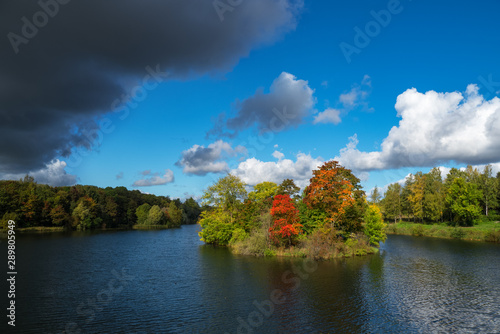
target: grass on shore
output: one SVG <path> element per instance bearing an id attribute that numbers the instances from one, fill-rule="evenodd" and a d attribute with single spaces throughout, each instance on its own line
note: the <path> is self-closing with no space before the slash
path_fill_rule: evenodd
<path id="1" fill-rule="evenodd" d="M 67 229 L 64 226 L 58 227 L 34 226 L 36 227 L 15 228 L 15 231 L 18 232 L 22 233 L 27 232 L 33 233 L 34 232 L 38 233 L 55 232 L 63 232 Z M 3 231 L 7 231 L 7 229 L 3 229 Z"/>
<path id="2" fill-rule="evenodd" d="M 491 242 L 500 243 L 500 222 L 482 222 L 477 225 L 469 227 L 455 227 L 444 224 L 430 224 L 432 225 L 405 222 L 387 224 L 386 231 L 387 234 L 396 234 L 418 236 L 423 236 L 443 238 L 449 238 L 467 240 Z"/>
<path id="3" fill-rule="evenodd" d="M 57 227 L 36 226 L 34 227 L 15 228 L 15 231 L 21 233 L 47 233 L 56 232 L 73 231 L 65 226 Z M 132 229 L 137 230 L 145 230 L 164 229 L 173 228 L 165 225 L 135 225 L 131 227 L 122 226 L 122 227 L 105 228 L 105 227 L 93 229 L 96 230 L 128 230 Z M 0 233 L 4 233 L 7 232 L 7 229 L 0 229 Z"/>
<path id="4" fill-rule="evenodd" d="M 323 229 L 316 230 L 313 234 L 299 238 L 296 245 L 288 247 L 274 245 L 269 241 L 266 229 L 258 229 L 245 238 L 237 240 L 229 245 L 232 250 L 235 254 L 272 257 L 276 256 L 281 257 L 307 257 L 324 260 L 338 258 L 344 258 L 357 256 L 361 256 L 378 252 L 378 248 L 369 245 L 368 239 L 363 233 L 359 233 L 344 240 L 329 229 L 321 230 Z"/>
<path id="5" fill-rule="evenodd" d="M 138 224 L 132 226 L 132 229 L 137 230 L 149 230 L 162 229 L 166 229 L 173 228 L 173 227 L 165 225 L 138 225 Z"/>

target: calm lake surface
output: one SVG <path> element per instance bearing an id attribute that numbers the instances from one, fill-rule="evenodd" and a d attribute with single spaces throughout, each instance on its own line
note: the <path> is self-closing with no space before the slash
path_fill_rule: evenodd
<path id="1" fill-rule="evenodd" d="M 184 226 L 180 229 L 149 231 L 125 231 L 90 233 L 22 235 L 17 238 L 16 327 L 14 332 L 6 323 L 6 280 L 2 286 L 4 316 L 0 329 L 2 333 L 134 333 L 408 333 L 500 333 L 500 246 L 492 244 L 405 236 L 390 236 L 377 255 L 324 262 L 310 262 L 302 259 L 258 258 L 233 255 L 226 249 L 204 245 L 196 234 L 200 226 Z M 1 239 L 2 251 L 6 256 L 6 239 Z"/>

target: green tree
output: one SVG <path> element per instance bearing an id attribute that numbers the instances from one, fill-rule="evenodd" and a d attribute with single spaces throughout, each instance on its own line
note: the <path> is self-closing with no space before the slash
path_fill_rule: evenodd
<path id="1" fill-rule="evenodd" d="M 500 205 L 500 172 L 497 172 L 496 178 L 497 190 L 497 196 L 496 194 L 497 203 L 499 203 Z"/>
<path id="2" fill-rule="evenodd" d="M 241 208 L 238 212 L 236 221 L 247 234 L 253 229 L 261 225 L 261 221 L 260 216 L 265 213 L 268 213 L 272 204 L 272 199 L 266 199 L 261 202 L 253 201 L 255 200 L 246 199 Z"/>
<path id="3" fill-rule="evenodd" d="M 300 198 L 299 193 L 300 195 L 300 187 L 298 187 L 292 179 L 286 179 L 282 181 L 282 182 L 278 187 L 277 194 L 282 195 L 289 195 L 292 199 L 296 200 Z"/>
<path id="4" fill-rule="evenodd" d="M 20 196 L 21 204 L 20 209 L 20 213 L 21 224 L 23 227 L 36 226 L 38 218 L 37 214 L 39 205 L 38 198 L 36 192 L 36 185 L 34 182 L 32 177 L 26 176 L 23 182 L 22 181 L 24 190 L 22 190 Z"/>
<path id="5" fill-rule="evenodd" d="M 169 219 L 169 226 L 173 227 L 177 227 L 181 226 L 183 218 L 183 210 L 177 207 L 177 205 L 172 200 L 169 205 L 167 211 Z"/>
<path id="6" fill-rule="evenodd" d="M 454 167 L 452 168 L 451 168 L 446 177 L 444 182 L 446 191 L 450 188 L 453 182 L 456 178 L 463 178 L 465 181 L 466 177 L 466 173 Z"/>
<path id="7" fill-rule="evenodd" d="M 245 184 L 236 176 L 229 174 L 226 176 L 221 178 L 213 185 L 206 190 L 202 198 L 204 200 L 204 204 L 211 205 L 223 210 L 229 213 L 232 221 L 235 212 L 242 202 L 247 196 L 247 192 L 245 189 Z"/>
<path id="8" fill-rule="evenodd" d="M 199 217 L 201 213 L 201 209 L 198 203 L 191 197 L 187 199 L 186 199 L 184 203 L 182 208 L 185 213 L 186 217 L 185 222 L 187 224 L 195 224 L 198 220 Z"/>
<path id="9" fill-rule="evenodd" d="M 384 213 L 388 219 L 393 219 L 396 224 L 397 219 L 401 220 L 402 208 L 402 186 L 398 183 L 394 183 L 389 185 L 384 197 L 383 201 Z"/>
<path id="10" fill-rule="evenodd" d="M 18 216 L 16 213 L 12 212 L 6 212 L 2 217 L 0 221 L 0 228 L 5 229 L 8 227 L 8 221 L 11 220 L 12 220 L 17 223 L 19 220 L 18 221 Z"/>
<path id="11" fill-rule="evenodd" d="M 498 204 L 497 199 L 497 194 L 498 182 L 497 178 L 494 178 L 492 174 L 492 165 L 486 165 L 483 172 L 479 178 L 479 190 L 481 190 L 483 196 L 482 197 L 481 202 L 484 208 L 485 215 L 488 216 L 490 208 L 496 208 Z"/>
<path id="12" fill-rule="evenodd" d="M 89 197 L 85 196 L 80 199 L 76 207 L 73 211 L 72 215 L 76 220 L 76 227 L 79 229 L 89 229 L 96 228 L 102 222 L 102 218 L 98 216 L 97 211 L 96 204 L 94 200 Z"/>
<path id="13" fill-rule="evenodd" d="M 224 246 L 228 244 L 232 237 L 233 233 L 238 227 L 233 224 L 231 216 L 227 212 L 217 208 L 216 209 L 204 211 L 201 216 L 199 223 L 202 229 L 199 233 L 202 241 L 209 244 Z"/>
<path id="14" fill-rule="evenodd" d="M 313 233 L 313 231 L 325 225 L 328 220 L 327 213 L 321 209 L 315 208 L 309 208 L 302 200 L 298 204 L 299 214 L 300 220 L 302 225 L 303 225 L 302 229 L 304 233 L 308 235 Z"/>
<path id="15" fill-rule="evenodd" d="M 21 183 L 30 184 L 34 184 L 36 183 L 33 176 L 31 176 L 27 174 L 26 174 L 24 178 L 19 180 Z"/>
<path id="16" fill-rule="evenodd" d="M 118 211 L 119 208 L 117 204 L 113 199 L 112 197 L 106 197 L 105 204 L 103 212 L 111 226 L 115 227 L 117 225 Z"/>
<path id="17" fill-rule="evenodd" d="M 467 183 L 471 183 L 475 184 L 479 186 L 479 185 L 481 181 L 481 174 L 478 169 L 470 165 L 468 165 L 465 170 L 465 180 Z"/>
<path id="18" fill-rule="evenodd" d="M 433 168 L 429 173 L 425 174 L 425 180 L 424 193 L 423 206 L 424 216 L 428 219 L 437 222 L 442 218 L 444 209 L 444 199 L 445 195 L 443 191 L 443 185 L 440 168 Z"/>
<path id="19" fill-rule="evenodd" d="M 422 221 L 424 216 L 423 203 L 424 199 L 425 177 L 421 172 L 417 172 L 414 177 L 414 182 L 410 186 L 410 194 L 408 198 L 411 205 L 412 212 L 414 217 Z"/>
<path id="20" fill-rule="evenodd" d="M 137 224 L 141 225 L 146 224 L 146 221 L 148 217 L 151 207 L 152 206 L 147 203 L 145 203 L 136 208 L 135 213 L 137 217 Z"/>
<path id="21" fill-rule="evenodd" d="M 20 200 L 19 198 L 20 194 L 20 181 L 0 181 L 0 215 L 9 212 L 15 212 L 19 210 L 19 206 Z"/>
<path id="22" fill-rule="evenodd" d="M 124 209 L 125 220 L 126 220 L 128 226 L 132 226 L 137 223 L 137 218 L 136 211 L 138 207 L 136 201 L 132 199 L 130 199 Z"/>
<path id="23" fill-rule="evenodd" d="M 447 204 L 450 206 L 452 214 L 453 214 L 456 222 L 463 225 L 472 226 L 474 220 L 478 218 L 481 213 L 481 209 L 479 205 L 479 202 L 482 197 L 482 193 L 477 188 L 477 184 L 466 182 L 463 178 L 459 177 L 454 179 L 448 191 L 446 199 Z"/>
<path id="24" fill-rule="evenodd" d="M 371 202 L 371 203 L 376 205 L 380 205 L 381 199 L 381 195 L 379 191 L 377 186 L 376 185 L 372 192 L 370 196 Z"/>
<path id="25" fill-rule="evenodd" d="M 454 167 L 452 168 L 451 168 L 446 177 L 443 183 L 443 187 L 444 185 L 443 191 L 445 199 L 444 203 L 445 207 L 444 214 L 447 220 L 451 222 L 453 221 L 454 217 L 454 215 L 451 209 L 451 204 L 446 201 L 446 198 L 455 179 L 458 178 L 466 179 L 466 174 L 465 172 Z"/>
<path id="26" fill-rule="evenodd" d="M 64 209 L 62 205 L 60 204 L 53 207 L 50 211 L 50 216 L 52 220 L 52 223 L 57 226 L 64 226 L 69 224 L 70 222 L 70 217 Z"/>
<path id="27" fill-rule="evenodd" d="M 276 194 L 278 190 L 278 186 L 277 184 L 273 182 L 269 182 L 265 181 L 254 186 L 252 191 L 248 194 L 248 198 L 256 201 L 261 202 L 267 199 L 272 199 Z"/>
<path id="28" fill-rule="evenodd" d="M 159 206 L 157 205 L 153 205 L 149 211 L 147 218 L 145 222 L 145 225 L 164 225 L 166 222 L 166 218 L 163 212 Z"/>
<path id="29" fill-rule="evenodd" d="M 386 224 L 383 223 L 382 215 L 378 206 L 374 204 L 372 204 L 367 207 L 364 217 L 365 226 L 364 227 L 364 232 L 368 237 L 371 244 L 378 246 L 380 242 L 384 242 L 387 237 L 384 229 L 385 229 Z"/>
<path id="30" fill-rule="evenodd" d="M 413 215 L 412 205 L 410 201 L 411 189 L 413 184 L 415 180 L 413 174 L 409 174 L 405 179 L 405 183 L 404 186 L 401 191 L 401 206 L 402 214 L 405 218 L 409 218 L 414 216 Z"/>
<path id="31" fill-rule="evenodd" d="M 245 184 L 236 176 L 230 174 L 219 179 L 216 183 L 208 188 L 202 197 L 205 205 L 212 205 L 211 209 L 202 213 L 199 223 L 203 230 L 199 232 L 201 240 L 211 244 L 222 245 L 227 245 L 231 239 L 233 231 L 241 226 L 235 221 L 241 214 L 241 210 L 243 206 L 242 201 L 247 198 L 247 193 L 245 189 Z"/>

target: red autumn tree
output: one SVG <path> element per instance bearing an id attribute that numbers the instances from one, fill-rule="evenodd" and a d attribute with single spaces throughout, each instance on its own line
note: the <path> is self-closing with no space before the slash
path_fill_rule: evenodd
<path id="1" fill-rule="evenodd" d="M 305 190 L 304 202 L 312 209 L 319 209 L 326 213 L 332 227 L 340 229 L 346 232 L 358 232 L 361 228 L 361 223 L 364 211 L 364 192 L 359 184 L 360 180 L 352 174 L 351 170 L 345 168 L 336 161 L 327 162 L 317 170 L 313 171 L 314 176 L 310 179 L 310 184 Z"/>
<path id="2" fill-rule="evenodd" d="M 273 226 L 270 227 L 269 231 L 271 240 L 276 244 L 279 244 L 283 242 L 287 242 L 288 246 L 292 245 L 295 240 L 295 238 L 301 231 L 302 225 L 298 222 L 300 221 L 298 213 L 299 213 L 289 195 L 276 195 L 274 199 L 272 208 L 271 209 L 271 214 L 273 218 Z"/>

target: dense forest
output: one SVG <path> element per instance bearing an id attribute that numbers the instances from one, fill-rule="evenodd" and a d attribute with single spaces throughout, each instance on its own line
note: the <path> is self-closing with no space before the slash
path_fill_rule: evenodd
<path id="1" fill-rule="evenodd" d="M 498 211 L 500 202 L 500 171 L 495 178 L 492 174 L 492 169 L 489 164 L 481 171 L 470 166 L 463 170 L 452 168 L 443 181 L 440 169 L 435 167 L 427 174 L 419 172 L 406 178 L 404 185 L 394 183 L 388 186 L 383 198 L 376 187 L 370 197 L 371 202 L 380 206 L 386 220 L 395 222 L 403 220 L 424 223 L 440 223 L 445 222 L 455 226 L 470 226 L 482 221 L 500 221 L 500 216 Z"/>
<path id="2" fill-rule="evenodd" d="M 137 190 L 130 191 L 123 187 L 112 188 L 108 187 L 103 189 L 95 186 L 78 185 L 67 187 L 53 187 L 42 184 L 37 184 L 32 177 L 27 176 L 19 181 L 0 181 L 0 228 L 6 228 L 8 220 L 14 220 L 18 228 L 35 227 L 65 227 L 69 229 L 120 228 L 129 228 L 135 226 L 154 226 L 177 227 L 183 224 L 195 224 L 201 212 L 201 208 L 195 200 L 190 198 L 183 203 L 178 199 L 173 200 L 168 197 L 141 193 Z"/>
<path id="3" fill-rule="evenodd" d="M 202 213 L 200 221 L 202 228 L 200 235 L 206 243 L 231 247 L 236 253 L 269 256 L 276 255 L 309 256 L 316 258 L 329 258 L 343 256 L 362 255 L 375 251 L 371 246 L 385 240 L 384 224 L 378 207 L 367 203 L 365 194 L 360 185 L 360 181 L 350 170 L 343 167 L 335 161 L 330 161 L 314 171 L 308 187 L 300 195 L 300 188 L 289 178 L 278 184 L 271 182 L 263 182 L 254 186 L 252 191 L 248 193 L 242 180 L 231 174 L 221 178 L 205 192 L 203 199 L 210 208 Z"/>
<path id="4" fill-rule="evenodd" d="M 249 193 L 245 184 L 233 175 L 224 176 L 204 192 L 205 212 L 201 216 L 200 224 L 203 229 L 200 235 L 204 241 L 211 244 L 232 246 L 245 253 L 271 252 L 279 248 L 291 248 L 314 244 L 316 249 L 350 239 L 374 245 L 384 238 L 375 236 L 381 225 L 377 218 L 379 214 L 388 222 L 407 221 L 421 223 L 447 223 L 454 226 L 470 226 L 482 221 L 500 221 L 500 173 L 493 177 L 491 166 L 487 166 L 481 171 L 470 166 L 463 170 L 452 168 L 444 179 L 438 167 L 425 174 L 419 172 L 406 178 L 404 183 L 391 183 L 383 195 L 375 188 L 367 201 L 357 178 L 347 169 L 332 160 L 315 171 L 309 186 L 301 192 L 292 180 L 286 179 L 280 184 L 265 182 L 258 184 Z M 108 188 L 79 185 L 68 187 L 52 187 L 34 182 L 33 178 L 27 176 L 20 181 L 0 181 L 0 228 L 5 228 L 9 219 L 15 220 L 18 227 L 65 227 L 70 229 L 119 228 L 157 226 L 174 227 L 198 222 L 202 209 L 194 199 L 190 198 L 184 201 L 128 190 L 124 187 Z M 368 221 L 377 228 L 371 230 Z"/>

